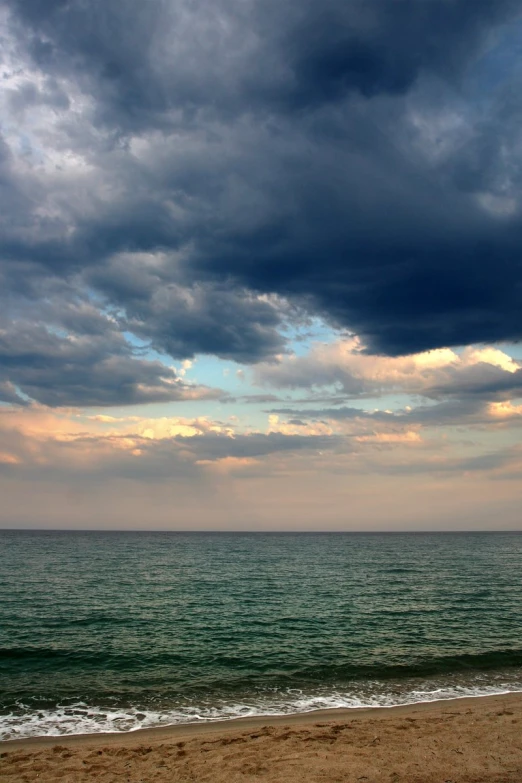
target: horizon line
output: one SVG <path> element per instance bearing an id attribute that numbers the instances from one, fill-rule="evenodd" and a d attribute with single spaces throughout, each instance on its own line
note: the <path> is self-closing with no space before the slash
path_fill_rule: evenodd
<path id="1" fill-rule="evenodd" d="M 81 533 L 156 533 L 189 534 L 244 534 L 248 535 L 265 534 L 277 535 L 281 534 L 326 535 L 336 534 L 343 535 L 364 535 L 369 534 L 373 535 L 414 534 L 455 534 L 472 533 L 483 534 L 522 533 L 522 528 L 514 529 L 437 529 L 415 530 L 407 529 L 385 530 L 294 530 L 288 529 L 284 530 L 256 529 L 252 530 L 234 529 L 167 529 L 87 528 L 8 528 L 0 527 L 0 533 L 4 532 Z"/>

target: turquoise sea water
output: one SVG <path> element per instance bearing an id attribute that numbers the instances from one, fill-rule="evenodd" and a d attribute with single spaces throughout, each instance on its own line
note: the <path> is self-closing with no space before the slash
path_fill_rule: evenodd
<path id="1" fill-rule="evenodd" d="M 0 531 L 0 736 L 4 738 L 45 734 L 127 730 L 147 726 L 256 714 L 283 713 L 338 706 L 384 705 L 522 689 L 522 535 L 514 533 L 412 534 L 240 534 L 49 532 Z"/>

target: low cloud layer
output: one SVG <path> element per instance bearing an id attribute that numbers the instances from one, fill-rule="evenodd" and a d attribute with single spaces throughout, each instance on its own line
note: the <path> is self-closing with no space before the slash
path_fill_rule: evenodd
<path id="1" fill-rule="evenodd" d="M 3 497 L 2 522 L 4 526 L 47 527 L 207 529 L 418 529 L 489 528 L 492 514 L 502 512 L 503 527 L 517 527 L 522 456 L 519 444 L 471 443 L 462 435 L 453 444 L 443 431 L 436 437 L 417 423 L 358 416 L 346 427 L 322 429 L 314 423 L 296 425 L 274 415 L 265 431 L 239 432 L 231 424 L 209 419 L 118 417 L 105 414 L 86 415 L 76 412 L 29 406 L 0 411 L 0 488 Z"/>
<path id="2" fill-rule="evenodd" d="M 239 432 L 229 424 L 204 418 L 190 419 L 177 417 L 148 419 L 137 416 L 119 418 L 106 415 L 85 416 L 73 411 L 54 412 L 45 407 L 29 406 L 24 410 L 0 408 L 0 470 L 41 478 L 47 474 L 71 478 L 76 476 L 105 482 L 124 477 L 146 483 L 167 481 L 197 483 L 199 474 L 204 475 L 209 468 L 216 467 L 227 473 L 255 466 L 257 461 L 283 454 L 314 453 L 339 448 L 343 451 L 349 450 L 349 445 L 330 433 L 317 433 L 311 428 L 295 434 L 282 427 L 267 431 Z M 272 472 L 268 464 L 263 472 Z"/>

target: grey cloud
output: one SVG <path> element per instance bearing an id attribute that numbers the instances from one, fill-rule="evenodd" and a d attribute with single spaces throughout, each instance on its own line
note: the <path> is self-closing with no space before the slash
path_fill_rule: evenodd
<path id="1" fill-rule="evenodd" d="M 175 439 L 177 443 L 182 444 L 200 459 L 213 460 L 227 457 L 244 458 L 252 458 L 261 457 L 279 452 L 293 452 L 305 450 L 314 450 L 329 449 L 339 443 L 341 439 L 335 436 L 311 435 L 288 435 L 281 433 L 254 433 L 236 436 L 232 438 L 223 435 L 210 433 L 205 435 L 188 438 L 179 437 Z"/>
<path id="2" fill-rule="evenodd" d="M 284 342 L 278 331 L 282 323 L 284 312 L 283 305 L 260 299 L 250 292 L 237 287 L 204 283 L 182 285 L 162 280 L 162 274 L 153 279 L 141 271 L 142 286 L 133 285 L 130 275 L 120 280 L 117 276 L 107 279 L 99 269 L 92 277 L 100 289 L 110 294 L 110 301 L 121 306 L 125 313 L 124 322 L 128 330 L 148 341 L 157 350 L 178 358 L 192 357 L 198 353 L 213 354 L 225 359 L 247 362 L 258 361 L 284 350 Z"/>
<path id="3" fill-rule="evenodd" d="M 520 478 L 521 471 L 519 467 L 521 454 L 519 447 L 513 447 L 462 458 L 447 458 L 443 460 L 419 460 L 414 464 L 405 465 L 388 463 L 379 467 L 379 471 L 391 475 L 439 474 L 446 475 L 453 475 L 470 472 L 477 472 L 484 473 L 490 479 L 507 479 Z M 513 468 L 513 471 L 506 471 L 505 468 Z"/>
<path id="4" fill-rule="evenodd" d="M 262 364 L 254 369 L 254 378 L 256 383 L 269 386 L 278 389 L 301 389 L 324 388 L 330 386 L 341 388 L 347 397 L 356 397 L 365 396 L 373 390 L 381 388 L 385 385 L 362 377 L 357 377 L 350 369 L 334 361 L 325 361 L 314 355 L 309 354 L 290 360 Z"/>
<path id="5" fill-rule="evenodd" d="M 0 402 L 6 404 L 11 404 L 23 406 L 27 404 L 27 400 L 21 396 L 19 391 L 13 383 L 9 381 L 0 381 Z"/>
<path id="6" fill-rule="evenodd" d="M 429 389 L 426 395 L 435 398 L 447 396 L 464 397 L 481 397 L 485 399 L 507 399 L 514 396 L 518 397 L 522 392 L 522 369 L 512 372 L 503 371 L 499 368 L 485 363 L 481 363 L 469 368 L 447 383 L 435 384 Z"/>
<path id="7" fill-rule="evenodd" d="M 251 404 L 261 404 L 279 402 L 280 398 L 275 395 L 271 394 L 249 394 L 236 398 L 232 398 L 228 401 L 237 402 Z"/>
<path id="8" fill-rule="evenodd" d="M 428 405 L 419 405 L 406 409 L 398 409 L 394 411 L 379 410 L 371 411 L 346 406 L 322 408 L 293 408 L 287 407 L 270 409 L 270 413 L 298 418 L 307 421 L 335 421 L 339 422 L 361 420 L 387 425 L 395 425 L 404 426 L 413 425 L 436 426 L 481 424 L 492 421 L 487 414 L 487 405 L 482 399 L 462 400 L 455 399 Z"/>
<path id="9" fill-rule="evenodd" d="M 380 410 L 370 411 L 346 406 L 317 408 L 283 407 L 270 409 L 266 412 L 288 417 L 290 422 L 295 420 L 309 422 L 351 422 L 362 421 L 384 425 L 406 427 L 419 425 L 423 427 L 453 427 L 494 428 L 509 423 L 510 427 L 522 426 L 522 417 L 513 415 L 508 408 L 504 412 L 499 409 L 492 417 L 488 401 L 477 395 L 460 399 L 456 397 L 429 404 L 419 404 L 406 409 L 400 408 L 393 411 Z"/>
<path id="10" fill-rule="evenodd" d="M 0 396 L 6 403 L 28 398 L 48 406 L 104 406 L 175 401 L 188 399 L 221 397 L 220 391 L 188 385 L 179 379 L 174 371 L 158 361 L 151 361 L 134 356 L 130 346 L 116 330 L 96 334 L 92 329 L 81 335 L 61 335 L 38 325 L 16 322 L 7 330 L 0 330 Z"/>
<path id="11" fill-rule="evenodd" d="M 45 81 L 43 86 L 39 87 L 33 82 L 28 79 L 16 88 L 8 91 L 7 98 L 9 107 L 15 115 L 28 109 L 33 107 L 42 105 L 50 107 L 57 110 L 67 110 L 70 105 L 70 100 L 66 93 L 53 78 L 48 77 Z"/>
<path id="12" fill-rule="evenodd" d="M 395 415 L 384 411 L 370 412 L 357 408 L 342 406 L 342 407 L 313 409 L 284 407 L 270 409 L 270 413 L 295 417 L 297 416 L 302 419 L 325 420 L 331 419 L 340 421 L 358 418 L 363 418 L 384 421 L 390 421 L 394 419 Z"/>

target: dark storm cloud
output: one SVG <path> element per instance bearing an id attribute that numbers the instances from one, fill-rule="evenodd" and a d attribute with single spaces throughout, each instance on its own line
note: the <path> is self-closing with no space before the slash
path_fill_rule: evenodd
<path id="1" fill-rule="evenodd" d="M 291 68 L 294 76 L 296 104 L 304 106 L 338 99 L 346 92 L 354 89 L 368 98 L 382 93 L 397 94 L 408 90 L 424 70 L 430 70 L 453 79 L 467 62 L 471 50 L 482 41 L 489 25 L 503 19 L 516 5 L 512 2 L 502 2 L 494 5 L 484 0 L 473 3 L 473 10 L 463 2 L 450 2 L 406 0 L 340 3 L 335 0 L 324 3 L 309 2 L 302 5 L 297 24 L 283 39 L 288 45 Z"/>
<path id="2" fill-rule="evenodd" d="M 283 350 L 278 329 L 288 314 L 281 297 L 337 326 L 360 332 L 371 350 L 398 355 L 439 346 L 521 338 L 520 182 L 518 159 L 520 102 L 516 74 L 508 70 L 487 83 L 479 101 L 469 85 L 475 63 L 522 11 L 519 0 L 366 0 L 289 3 L 175 2 L 14 0 L 9 2 L 11 49 L 20 60 L 18 77 L 9 88 L 8 106 L 17 117 L 44 110 L 54 112 L 52 121 L 26 120 L 29 150 L 20 152 L 9 136 L 4 157 L 6 190 L 2 252 L 9 272 L 3 276 L 12 291 L 27 288 L 27 274 L 66 278 L 72 274 L 103 297 L 105 306 L 117 308 L 122 324 L 160 350 L 179 358 L 203 352 L 241 361 L 258 361 Z M 447 111 L 459 114 L 456 136 L 444 129 Z M 40 162 L 49 149 L 63 162 L 42 171 Z M 69 157 L 81 159 L 82 167 L 67 169 Z M 278 294 L 279 300 L 260 299 L 256 294 Z"/>
<path id="3" fill-rule="evenodd" d="M 204 1 L 196 7 L 189 3 L 159 0 L 145 5 L 138 0 L 96 0 L 88 5 L 77 0 L 12 0 L 6 4 L 14 11 L 33 62 L 48 72 L 60 74 L 71 69 L 104 108 L 104 116 L 130 125 L 161 124 L 161 115 L 171 108 L 217 107 L 218 111 L 239 112 L 269 105 L 281 111 L 311 107 L 338 100 L 353 89 L 367 97 L 385 93 L 402 93 L 411 87 L 426 69 L 455 79 L 494 26 L 519 10 L 517 0 L 475 0 L 472 6 L 463 0 L 352 0 L 348 2 L 328 0 L 281 4 L 275 0 L 237 4 L 228 0 Z"/>

